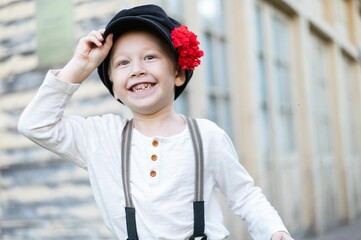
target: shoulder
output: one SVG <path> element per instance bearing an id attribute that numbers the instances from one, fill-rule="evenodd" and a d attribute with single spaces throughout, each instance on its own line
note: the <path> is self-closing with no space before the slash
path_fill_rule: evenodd
<path id="1" fill-rule="evenodd" d="M 87 120 L 93 125 L 94 129 L 105 131 L 116 132 L 122 131 L 127 120 L 118 115 L 111 113 L 110 113 L 102 115 L 88 117 Z"/>
<path id="2" fill-rule="evenodd" d="M 215 123 L 209 120 L 205 119 L 196 119 L 197 123 L 199 127 L 201 136 L 203 141 L 204 142 L 206 147 L 210 147 L 211 148 L 215 151 L 219 151 L 217 153 L 225 151 L 231 151 L 231 152 L 235 151 L 233 142 L 232 141 L 228 134 L 220 127 Z"/>
<path id="3" fill-rule="evenodd" d="M 225 131 L 221 128 L 215 123 L 214 122 L 207 119 L 199 118 L 197 118 L 196 121 L 201 133 L 203 140 L 213 140 L 219 141 L 226 135 Z"/>
<path id="4" fill-rule="evenodd" d="M 195 118 L 196 122 L 200 129 L 215 131 L 223 131 L 216 123 L 210 120 L 202 118 Z"/>
<path id="5" fill-rule="evenodd" d="M 119 122 L 126 123 L 127 120 L 124 118 L 123 118 L 119 115 L 111 113 L 106 113 L 108 114 L 101 115 L 100 118 L 101 118 L 103 122 L 113 124 L 119 124 Z"/>

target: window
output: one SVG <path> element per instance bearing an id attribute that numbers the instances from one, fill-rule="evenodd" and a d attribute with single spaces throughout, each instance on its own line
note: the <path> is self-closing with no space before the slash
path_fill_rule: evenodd
<path id="1" fill-rule="evenodd" d="M 355 74 L 354 67 L 354 62 L 347 56 L 343 53 L 343 72 L 344 74 L 343 81 L 345 88 L 345 95 L 346 99 L 345 100 L 346 104 L 344 104 L 346 117 L 347 121 L 347 130 L 346 128 L 348 138 L 349 146 L 348 145 L 350 155 L 354 157 L 358 157 L 360 153 L 359 151 L 360 141 L 360 136 L 356 133 L 359 133 L 358 125 L 359 121 L 358 121 L 357 117 L 359 113 L 358 108 L 359 107 L 357 103 L 356 92 L 357 87 Z"/>
<path id="2" fill-rule="evenodd" d="M 276 9 L 272 8 L 268 8 L 269 11 L 264 11 L 267 5 L 256 4 L 255 8 L 256 36 L 256 48 L 257 62 L 256 67 L 257 83 L 259 87 L 259 113 L 261 120 L 260 126 L 261 130 L 262 152 L 265 157 L 270 154 L 271 148 L 271 141 L 275 142 L 275 146 L 282 155 L 294 153 L 296 149 L 295 139 L 294 118 L 294 112 L 292 94 L 292 84 L 290 62 L 290 37 L 288 21 L 287 17 Z M 266 31 L 267 28 L 272 31 Z"/>
<path id="3" fill-rule="evenodd" d="M 331 134 L 332 133 L 331 122 L 329 92 L 328 78 L 327 71 L 327 56 L 326 45 L 321 39 L 316 36 L 312 36 L 311 52 L 310 67 L 312 74 L 311 79 L 312 108 L 313 106 L 312 112 L 314 125 L 314 129 L 316 140 L 316 146 L 319 154 L 323 155 L 327 155 L 332 153 L 332 149 Z"/>
<path id="4" fill-rule="evenodd" d="M 256 66 L 257 78 L 259 89 L 259 105 L 261 120 L 261 131 L 262 136 L 260 137 L 261 143 L 262 155 L 267 157 L 270 153 L 271 143 L 270 134 L 271 136 L 270 121 L 270 108 L 268 99 L 269 99 L 268 93 L 267 78 L 265 62 L 264 36 L 263 31 L 264 31 L 262 21 L 262 10 L 260 6 L 256 5 L 255 19 L 256 25 L 256 46 L 257 62 Z"/>
<path id="5" fill-rule="evenodd" d="M 224 28 L 224 22 L 223 15 L 224 13 L 222 0 L 198 0 L 198 7 L 201 14 L 203 34 L 202 38 L 205 55 L 203 61 L 205 66 L 207 95 L 208 100 L 207 103 L 207 117 L 218 124 L 228 133 L 231 134 L 231 126 L 230 93 L 227 75 L 227 71 L 226 66 L 227 66 L 226 43 Z"/>
<path id="6" fill-rule="evenodd" d="M 286 19 L 282 17 L 278 14 L 274 14 L 272 18 L 273 47 L 273 54 L 272 58 L 273 66 L 273 78 L 276 96 L 275 103 L 277 122 L 279 141 L 279 147 L 281 151 L 289 153 L 295 150 L 294 119 L 292 93 L 292 85 L 290 71 L 289 34 Z"/>

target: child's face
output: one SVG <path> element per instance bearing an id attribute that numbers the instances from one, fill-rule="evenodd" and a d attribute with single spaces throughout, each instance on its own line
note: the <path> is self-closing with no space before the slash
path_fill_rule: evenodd
<path id="1" fill-rule="evenodd" d="M 114 43 L 110 58 L 109 73 L 110 78 L 113 83 L 114 96 L 130 108 L 133 113 L 144 114 L 153 114 L 165 108 L 169 108 L 173 107 L 174 95 L 174 90 L 175 86 L 181 86 L 185 81 L 185 76 L 184 71 L 179 71 L 171 54 L 167 48 L 163 46 L 161 40 L 148 32 L 138 31 L 128 32 L 120 36 Z"/>

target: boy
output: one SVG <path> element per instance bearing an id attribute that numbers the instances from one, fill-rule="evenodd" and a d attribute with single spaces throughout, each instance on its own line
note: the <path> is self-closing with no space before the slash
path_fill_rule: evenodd
<path id="1" fill-rule="evenodd" d="M 56 71 L 49 71 L 36 96 L 24 111 L 19 121 L 19 131 L 36 143 L 87 169 L 96 202 L 109 229 L 120 239 L 199 239 L 226 239 L 229 233 L 224 227 L 219 203 L 214 196 L 215 190 L 219 189 L 226 197 L 233 212 L 243 218 L 249 225 L 249 231 L 254 239 L 286 240 L 291 239 L 279 216 L 258 188 L 253 185 L 253 180 L 239 163 L 233 145 L 227 135 L 213 123 L 204 119 L 197 119 L 195 128 L 200 130 L 202 148 L 198 149 L 192 146 L 193 122 L 175 112 L 173 104 L 191 78 L 194 68 L 198 66 L 203 53 L 198 47 L 196 35 L 167 15 L 160 7 L 153 5 L 145 5 L 121 11 L 110 21 L 105 30 L 94 31 L 80 40 L 73 57 L 63 69 Z M 63 116 L 64 109 L 71 96 L 81 84 L 97 67 L 100 78 L 113 96 L 132 110 L 133 120 L 129 122 L 113 114 L 84 118 L 80 116 Z M 203 171 L 195 170 L 194 158 L 200 152 L 204 155 L 200 169 L 204 167 Z M 194 183 L 199 174 L 203 176 L 198 190 Z M 201 199 L 194 204 L 194 196 L 199 190 Z M 123 138 L 130 132 L 133 139 Z"/>

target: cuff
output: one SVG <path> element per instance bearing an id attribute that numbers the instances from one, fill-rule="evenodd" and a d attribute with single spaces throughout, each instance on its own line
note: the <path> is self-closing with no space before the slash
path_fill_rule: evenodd
<path id="1" fill-rule="evenodd" d="M 68 94 L 72 94 L 77 91 L 81 84 L 76 84 L 65 81 L 58 78 L 57 79 L 57 75 L 60 70 L 49 70 L 46 75 L 43 85 L 62 91 Z"/>

